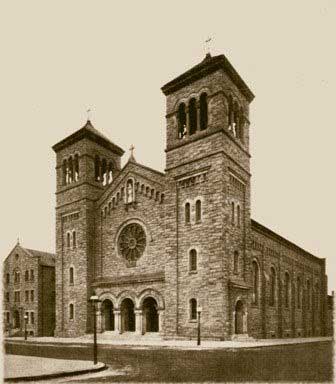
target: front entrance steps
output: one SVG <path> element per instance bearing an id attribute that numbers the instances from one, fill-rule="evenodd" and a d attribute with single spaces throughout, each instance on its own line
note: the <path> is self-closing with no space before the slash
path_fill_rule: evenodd
<path id="1" fill-rule="evenodd" d="M 117 331 L 106 331 L 98 334 L 98 338 L 100 341 L 107 340 L 124 340 L 124 339 L 136 341 L 134 340 L 144 340 L 142 339 L 151 340 L 162 340 L 162 338 L 159 332 L 147 332 L 144 334 L 140 334 L 136 332 L 126 332 L 120 333 Z"/>
<path id="2" fill-rule="evenodd" d="M 255 341 L 255 339 L 247 334 L 248 333 L 245 333 L 241 334 L 236 334 L 232 335 L 231 340 L 234 341 L 240 341 L 244 342 L 249 341 Z"/>

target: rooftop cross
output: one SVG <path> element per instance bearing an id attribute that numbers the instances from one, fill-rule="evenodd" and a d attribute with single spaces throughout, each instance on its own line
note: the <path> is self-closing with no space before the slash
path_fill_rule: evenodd
<path id="1" fill-rule="evenodd" d="M 206 52 L 207 50 L 206 54 L 208 55 L 209 54 L 210 56 L 210 42 L 213 40 L 211 39 L 213 38 L 209 37 L 205 40 L 206 46 Z"/>
<path id="2" fill-rule="evenodd" d="M 132 144 L 130 148 L 128 149 L 131 151 L 131 155 L 133 158 L 133 152 L 135 148 L 133 144 Z"/>

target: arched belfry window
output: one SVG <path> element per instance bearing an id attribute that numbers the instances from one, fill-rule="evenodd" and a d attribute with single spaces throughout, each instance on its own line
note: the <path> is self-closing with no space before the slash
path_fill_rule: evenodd
<path id="1" fill-rule="evenodd" d="M 194 272 L 197 271 L 197 251 L 195 249 L 191 249 L 189 253 L 189 268 L 190 272 Z"/>
<path id="2" fill-rule="evenodd" d="M 74 175 L 73 160 L 72 156 L 70 156 L 68 163 L 68 169 L 69 167 L 68 174 L 68 183 L 72 183 L 74 179 Z"/>
<path id="3" fill-rule="evenodd" d="M 207 128 L 208 122 L 208 108 L 207 95 L 206 93 L 202 93 L 200 97 L 200 129 L 203 130 Z"/>
<path id="4" fill-rule="evenodd" d="M 79 179 L 79 158 L 78 154 L 75 154 L 74 159 L 74 181 L 78 181 Z"/>
<path id="5" fill-rule="evenodd" d="M 275 269 L 272 267 L 271 266 L 270 273 L 270 287 L 269 300 L 269 304 L 270 306 L 274 306 L 275 305 L 276 287 L 276 276 Z"/>
<path id="6" fill-rule="evenodd" d="M 113 180 L 113 163 L 111 162 L 109 163 L 108 172 L 108 184 L 111 184 Z"/>
<path id="7" fill-rule="evenodd" d="M 191 98 L 189 102 L 189 134 L 191 135 L 196 133 L 197 127 L 197 111 L 196 100 L 195 98 Z"/>
<path id="8" fill-rule="evenodd" d="M 196 215 L 195 216 L 196 222 L 200 222 L 202 218 L 202 213 L 201 200 L 197 200 L 196 203 L 196 213 L 195 211 Z"/>
<path id="9" fill-rule="evenodd" d="M 233 130 L 232 130 L 234 137 L 239 137 L 239 108 L 237 103 L 235 101 L 233 108 Z"/>
<path id="10" fill-rule="evenodd" d="M 244 142 L 244 138 L 245 120 L 244 112 L 243 108 L 240 108 L 239 117 L 239 139 L 243 142 Z"/>
<path id="11" fill-rule="evenodd" d="M 181 139 L 185 137 L 187 132 L 187 128 L 186 126 L 187 120 L 186 111 L 186 107 L 184 103 L 182 103 L 179 105 L 178 112 L 178 138 Z"/>
<path id="12" fill-rule="evenodd" d="M 258 304 L 259 298 L 259 268 L 257 262 L 254 260 L 252 263 L 253 282 L 253 295 L 252 300 L 253 298 L 253 304 Z"/>
<path id="13" fill-rule="evenodd" d="M 62 165 L 62 184 L 65 185 L 67 184 L 67 161 L 68 160 L 64 159 Z"/>
<path id="14" fill-rule="evenodd" d="M 95 181 L 100 181 L 100 160 L 98 155 L 96 155 L 95 158 Z"/>
<path id="15" fill-rule="evenodd" d="M 190 204 L 188 201 L 185 205 L 185 223 L 188 224 L 190 223 Z"/>
<path id="16" fill-rule="evenodd" d="M 234 115 L 233 100 L 231 96 L 229 97 L 228 106 L 228 127 L 231 132 L 233 132 L 234 120 Z"/>
<path id="17" fill-rule="evenodd" d="M 132 179 L 128 179 L 126 187 L 126 203 L 132 203 L 134 200 L 134 184 Z"/>
<path id="18" fill-rule="evenodd" d="M 102 162 L 102 171 L 101 169 L 102 177 L 102 182 L 104 186 L 107 184 L 107 166 L 106 159 L 103 159 Z"/>
<path id="19" fill-rule="evenodd" d="M 287 308 L 289 307 L 290 295 L 290 277 L 288 272 L 286 272 L 285 275 L 285 284 L 284 288 L 285 298 L 285 307 Z"/>

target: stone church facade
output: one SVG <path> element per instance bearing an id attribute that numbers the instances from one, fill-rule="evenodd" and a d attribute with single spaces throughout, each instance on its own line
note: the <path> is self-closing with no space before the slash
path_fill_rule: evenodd
<path id="1" fill-rule="evenodd" d="M 56 336 L 78 336 L 92 331 L 93 312 L 89 299 L 94 293 L 100 300 L 97 311 L 98 331 L 115 333 L 134 332 L 138 334 L 157 333 L 166 338 L 195 337 L 197 330 L 197 312 L 202 307 L 201 320 L 202 338 L 225 340 L 248 335 L 256 338 L 326 335 L 327 283 L 324 259 L 316 257 L 251 219 L 250 196 L 249 106 L 255 96 L 224 55 L 212 57 L 208 54 L 203 61 L 162 87 L 166 100 L 166 167 L 163 173 L 139 164 L 132 154 L 125 166 L 121 169 L 121 157 L 124 151 L 92 126 L 90 121 L 83 127 L 55 145 L 57 178 L 56 205 Z"/>

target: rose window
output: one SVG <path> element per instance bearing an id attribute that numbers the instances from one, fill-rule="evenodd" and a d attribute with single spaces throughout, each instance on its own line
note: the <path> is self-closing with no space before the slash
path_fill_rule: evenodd
<path id="1" fill-rule="evenodd" d="M 127 260 L 130 265 L 135 265 L 137 260 L 141 257 L 144 252 L 146 245 L 146 235 L 142 226 L 136 223 L 133 223 L 126 226 L 121 232 L 118 239 L 118 249 L 120 254 Z"/>

